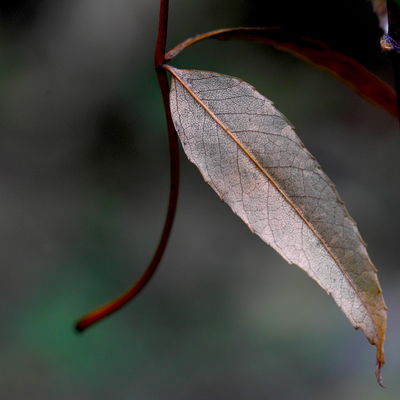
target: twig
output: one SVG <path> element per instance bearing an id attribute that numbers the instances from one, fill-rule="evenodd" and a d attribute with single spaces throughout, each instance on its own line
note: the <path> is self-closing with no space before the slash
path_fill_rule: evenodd
<path id="1" fill-rule="evenodd" d="M 75 326 L 76 330 L 80 332 L 91 326 L 95 323 L 114 313 L 135 297 L 146 285 L 155 273 L 165 251 L 172 228 L 176 210 L 179 190 L 179 150 L 176 132 L 172 120 L 169 105 L 169 87 L 166 72 L 161 66 L 165 61 L 165 53 L 167 34 L 169 0 L 160 0 L 160 10 L 159 25 L 155 55 L 155 64 L 157 76 L 163 100 L 167 123 L 170 160 L 170 188 L 168 208 L 161 237 L 156 250 L 151 261 L 138 281 L 129 289 L 119 297 L 113 301 L 92 311 L 80 319 Z"/>

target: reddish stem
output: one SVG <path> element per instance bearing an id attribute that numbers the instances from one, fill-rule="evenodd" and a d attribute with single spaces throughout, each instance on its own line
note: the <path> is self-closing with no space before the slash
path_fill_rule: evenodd
<path id="1" fill-rule="evenodd" d="M 167 37 L 168 20 L 169 0 L 160 0 L 160 6 L 159 19 L 158 32 L 155 53 L 155 63 L 156 69 L 162 65 L 165 61 L 165 53 Z"/>
<path id="2" fill-rule="evenodd" d="M 168 10 L 169 0 L 160 0 L 160 10 L 159 27 L 155 55 L 155 64 L 157 76 L 163 100 L 167 123 L 170 160 L 170 188 L 168 208 L 161 237 L 156 250 L 151 261 L 138 281 L 124 293 L 116 299 L 109 303 L 94 310 L 83 317 L 75 325 L 76 330 L 80 332 L 115 312 L 125 305 L 137 295 L 146 285 L 155 273 L 165 251 L 172 228 L 176 210 L 179 190 L 179 151 L 178 142 L 169 107 L 169 86 L 166 71 L 161 66 L 165 60 L 165 53 L 167 33 L 168 15 Z"/>

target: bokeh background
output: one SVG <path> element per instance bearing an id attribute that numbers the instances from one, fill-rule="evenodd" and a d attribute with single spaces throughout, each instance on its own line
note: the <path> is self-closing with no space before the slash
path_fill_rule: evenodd
<path id="1" fill-rule="evenodd" d="M 399 260 L 400 212 L 400 136 L 397 121 L 369 105 L 330 76 L 278 51 L 250 43 L 207 42 L 190 49 L 175 60 L 173 65 L 214 70 L 243 78 L 269 97 L 296 127 L 300 136 L 336 184 L 369 247 L 370 254 L 378 268 L 389 311 L 386 364 L 384 373 L 387 390 L 380 389 L 374 379 L 375 350 L 360 333 L 353 329 L 331 299 L 299 269 L 288 265 L 243 225 L 204 183 L 195 168 L 182 158 L 181 196 L 175 226 L 165 258 L 153 281 L 129 307 L 80 336 L 72 328 L 74 320 L 89 309 L 113 298 L 136 279 L 152 255 L 161 231 L 168 193 L 168 151 L 163 110 L 153 66 L 153 53 L 158 15 L 158 1 L 132 0 L 10 0 L 0 3 L 0 309 L 0 398 L 9 400 L 210 399 L 398 399 L 400 394 L 400 277 Z M 171 45 L 196 33 L 227 26 L 278 25 L 324 41 L 360 61 L 388 82 L 393 81 L 389 61 L 379 50 L 380 30 L 366 0 L 315 1 L 215 0 L 171 0 L 169 39 Z"/>

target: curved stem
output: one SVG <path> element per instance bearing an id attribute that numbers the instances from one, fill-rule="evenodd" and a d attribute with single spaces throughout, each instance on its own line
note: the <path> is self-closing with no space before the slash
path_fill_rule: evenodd
<path id="1" fill-rule="evenodd" d="M 160 5 L 160 13 L 159 28 L 156 47 L 155 57 L 155 61 L 157 76 L 163 100 L 167 123 L 168 131 L 168 138 L 170 158 L 170 188 L 168 208 L 161 237 L 156 250 L 151 261 L 138 281 L 124 293 L 115 300 L 96 309 L 82 317 L 75 325 L 76 330 L 80 332 L 91 326 L 95 323 L 114 313 L 129 302 L 143 289 L 153 276 L 161 260 L 167 245 L 170 235 L 176 211 L 179 189 L 179 150 L 177 137 L 171 116 L 169 105 L 169 87 L 166 73 L 161 66 L 165 59 L 165 51 L 168 16 L 168 0 L 161 0 Z"/>

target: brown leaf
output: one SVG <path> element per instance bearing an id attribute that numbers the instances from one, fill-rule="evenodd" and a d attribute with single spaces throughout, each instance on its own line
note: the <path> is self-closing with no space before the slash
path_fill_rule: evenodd
<path id="1" fill-rule="evenodd" d="M 328 293 L 332 296 L 354 327 L 363 331 L 371 343 L 377 346 L 378 371 L 384 362 L 383 346 L 386 324 L 386 308 L 378 281 L 375 268 L 370 260 L 355 223 L 349 215 L 332 182 L 324 173 L 315 159 L 306 149 L 286 119 L 270 102 L 247 83 L 236 78 L 213 72 L 193 70 L 179 70 L 166 65 L 172 76 L 170 99 L 172 117 L 186 155 L 199 169 L 205 180 L 244 222 L 255 233 L 291 264 L 297 264 Z"/>
<path id="2" fill-rule="evenodd" d="M 246 40 L 257 41 L 290 53 L 299 58 L 329 72 L 362 97 L 374 105 L 386 111 L 393 116 L 397 118 L 398 114 L 395 91 L 388 85 L 375 75 L 370 72 L 364 67 L 351 58 L 330 48 L 320 41 L 302 37 L 295 34 L 276 27 L 260 28 L 255 27 L 253 28 L 239 27 L 237 28 L 230 28 L 211 31 L 186 40 L 168 52 L 166 56 L 166 60 L 170 60 L 175 57 L 182 51 L 188 47 L 203 40 L 210 38 L 224 40 Z"/>

